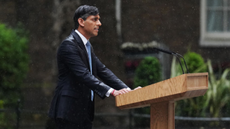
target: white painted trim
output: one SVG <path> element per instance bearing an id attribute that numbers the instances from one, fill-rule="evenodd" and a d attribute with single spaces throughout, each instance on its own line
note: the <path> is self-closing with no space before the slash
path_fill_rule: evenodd
<path id="1" fill-rule="evenodd" d="M 225 47 L 230 46 L 230 32 L 220 32 L 222 33 L 215 32 L 207 33 L 206 28 L 206 24 L 207 16 L 206 12 L 207 8 L 206 3 L 207 3 L 206 1 L 208 0 L 201 0 L 200 3 L 200 43 L 199 41 L 200 46 L 204 46 L 217 47 Z"/>
<path id="2" fill-rule="evenodd" d="M 230 47 L 230 40 L 228 41 L 227 41 L 215 40 L 217 41 L 213 40 L 205 39 L 207 40 L 200 40 L 200 46 L 203 47 Z"/>

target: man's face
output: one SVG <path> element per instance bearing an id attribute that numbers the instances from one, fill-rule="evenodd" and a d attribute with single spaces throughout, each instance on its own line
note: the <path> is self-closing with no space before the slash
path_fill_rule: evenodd
<path id="1" fill-rule="evenodd" d="M 90 15 L 84 22 L 83 25 L 84 23 L 83 31 L 84 29 L 84 34 L 85 34 L 84 36 L 88 39 L 90 38 L 98 35 L 99 27 L 102 25 L 100 21 L 100 17 L 99 15 L 95 15 L 94 17 L 94 15 Z"/>

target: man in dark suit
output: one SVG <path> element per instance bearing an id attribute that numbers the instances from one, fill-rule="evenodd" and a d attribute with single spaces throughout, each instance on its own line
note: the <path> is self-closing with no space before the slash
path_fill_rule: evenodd
<path id="1" fill-rule="evenodd" d="M 129 92 L 130 90 L 126 84 L 125 84 L 108 69 L 96 56 L 89 41 L 90 38 L 98 35 L 99 28 L 102 24 L 101 25 L 100 19 L 99 12 L 97 8 L 93 6 L 83 5 L 78 8 L 75 12 L 74 16 L 75 28 L 67 38 L 63 41 L 59 47 L 57 54 L 58 73 L 58 82 L 49 112 L 49 117 L 54 118 L 59 129 L 91 129 L 94 115 L 94 95 L 96 94 L 102 98 L 108 97 L 111 95 L 115 96 Z M 98 76 L 102 81 L 97 78 Z"/>

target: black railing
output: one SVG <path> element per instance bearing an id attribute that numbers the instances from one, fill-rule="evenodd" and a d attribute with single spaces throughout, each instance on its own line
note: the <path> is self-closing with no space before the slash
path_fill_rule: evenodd
<path id="1" fill-rule="evenodd" d="M 26 110 L 24 110 L 20 109 L 20 101 L 18 101 L 17 107 L 14 109 L 0 109 L 0 113 L 12 113 L 16 114 L 15 120 L 14 123 L 10 123 L 14 125 L 15 125 L 15 129 L 27 129 L 37 126 L 39 126 L 44 129 L 44 128 L 49 129 L 55 129 L 53 128 L 47 128 L 47 123 L 48 119 L 47 115 L 47 111 Z M 150 119 L 150 115 L 148 114 L 137 114 L 132 111 L 134 110 L 129 110 L 129 112 L 127 113 L 96 113 L 95 115 L 96 119 L 100 117 L 101 118 L 107 117 L 105 118 L 112 117 L 123 118 L 128 119 L 128 125 L 127 122 L 124 128 L 134 129 L 136 128 L 134 123 L 136 122 L 132 120 L 135 118 L 141 118 Z M 215 118 L 201 117 L 185 117 L 175 116 L 175 121 L 181 123 L 183 123 L 183 127 L 185 122 L 185 121 L 189 123 L 189 121 L 191 126 L 191 122 L 193 123 L 212 122 L 224 122 L 229 123 L 230 121 L 230 117 Z M 46 119 L 39 125 L 38 124 L 34 124 L 27 122 L 26 123 L 24 119 L 23 122 L 23 127 L 21 123 L 22 121 L 22 115 L 24 116 L 25 114 L 29 114 L 31 115 L 36 114 L 45 116 Z M 224 124 L 219 124 L 220 127 L 227 126 Z M 95 129 L 100 129 L 100 127 L 95 127 Z M 112 124 L 108 126 L 113 126 Z M 177 128 L 180 128 L 180 124 L 179 127 Z M 177 124 L 176 126 L 178 126 Z"/>

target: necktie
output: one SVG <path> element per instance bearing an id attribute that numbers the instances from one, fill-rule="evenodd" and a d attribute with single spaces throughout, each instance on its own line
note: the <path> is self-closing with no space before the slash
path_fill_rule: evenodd
<path id="1" fill-rule="evenodd" d="M 92 64 L 91 53 L 91 49 L 90 42 L 87 42 L 86 44 L 88 56 L 89 59 L 90 71 L 92 75 Z M 91 89 L 91 101 L 93 101 L 94 93 Z"/>

